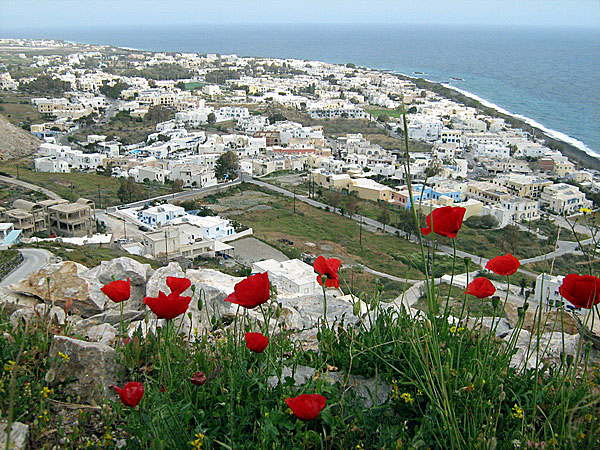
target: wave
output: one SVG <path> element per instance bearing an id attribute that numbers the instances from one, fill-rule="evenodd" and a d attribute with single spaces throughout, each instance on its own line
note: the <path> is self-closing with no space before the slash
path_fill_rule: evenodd
<path id="1" fill-rule="evenodd" d="M 454 90 L 478 102 L 487 107 L 514 118 L 521 120 L 531 126 L 539 129 L 550 137 L 568 144 L 597 159 L 600 159 L 600 155 L 588 147 L 583 142 L 572 137 L 562 132 L 548 128 L 542 124 L 528 117 L 519 114 L 513 113 L 496 104 L 482 98 L 477 95 L 454 86 L 446 82 L 440 82 L 423 78 L 426 82 L 440 84 L 447 88 Z M 417 79 L 417 77 L 411 75 L 401 74 L 402 75 L 410 78 Z"/>

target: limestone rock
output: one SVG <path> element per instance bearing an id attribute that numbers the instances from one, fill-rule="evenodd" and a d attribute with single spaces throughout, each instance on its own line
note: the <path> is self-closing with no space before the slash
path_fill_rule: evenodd
<path id="1" fill-rule="evenodd" d="M 536 313 L 536 309 L 531 306 L 526 311 L 523 325 L 523 329 L 534 333 L 538 326 L 538 319 L 545 332 L 556 332 L 560 331 L 564 328 L 565 333 L 573 335 L 579 333 L 576 322 L 571 313 L 564 311 L 558 311 L 542 312 L 541 318 Z M 509 301 L 505 307 L 505 315 L 511 327 L 515 327 L 518 321 L 518 305 Z"/>
<path id="2" fill-rule="evenodd" d="M 50 357 L 56 357 L 59 351 L 69 357 L 66 361 L 59 357 L 57 362 L 52 365 L 46 376 L 46 381 L 50 383 L 61 381 L 69 381 L 65 386 L 65 393 L 79 398 L 82 402 L 99 403 L 105 398 L 115 398 L 115 392 L 112 386 L 119 383 L 124 371 L 116 362 L 115 350 L 106 344 L 94 342 L 88 342 L 57 335 L 53 339 L 49 353 Z"/>
<path id="3" fill-rule="evenodd" d="M 9 448 L 15 450 L 19 450 L 28 448 L 28 442 L 29 426 L 20 422 L 13 422 L 11 426 L 9 444 Z M 7 427 L 8 423 L 5 421 L 0 421 L 0 448 L 3 449 L 6 447 L 7 435 Z"/>
<path id="4" fill-rule="evenodd" d="M 60 325 L 65 325 L 66 321 L 66 315 L 64 310 L 60 307 L 52 306 L 42 303 L 35 305 L 34 309 L 40 316 L 42 319 L 46 319 L 53 323 Z"/>
<path id="5" fill-rule="evenodd" d="M 123 280 L 130 279 L 131 289 L 131 295 L 130 299 L 124 302 L 124 308 L 131 310 L 144 310 L 143 299 L 146 294 L 146 283 L 152 272 L 152 267 L 148 264 L 143 264 L 131 258 L 125 257 L 120 257 L 109 261 L 102 261 L 100 265 L 90 270 L 85 274 L 86 278 L 97 280 L 97 283 L 91 283 L 91 294 L 95 297 L 101 296 L 105 300 L 108 298 L 100 291 L 100 287 L 115 280 Z M 108 308 L 118 309 L 120 305 L 108 300 L 106 304 Z"/>
<path id="6" fill-rule="evenodd" d="M 83 316 L 89 316 L 103 311 L 107 298 L 94 297 L 90 296 L 90 283 L 94 284 L 93 279 L 89 279 L 85 275 L 88 270 L 85 266 L 70 261 L 59 263 L 46 266 L 39 271 L 31 274 L 26 278 L 10 287 L 13 291 L 34 296 L 49 304 L 53 304 L 63 307 L 67 299 L 73 299 L 72 311 Z"/>
<path id="7" fill-rule="evenodd" d="M 84 331 L 93 326 L 106 323 L 118 327 L 120 324 L 120 311 L 116 310 L 111 310 L 109 309 L 102 313 L 92 316 L 80 321 L 76 321 L 75 327 L 79 330 Z M 123 321 L 128 322 L 144 318 L 146 312 L 140 311 L 125 310 L 123 313 Z"/>
<path id="8" fill-rule="evenodd" d="M 157 297 L 160 290 L 167 295 L 170 291 L 166 284 L 166 279 L 168 276 L 179 277 L 185 277 L 185 274 L 178 263 L 174 262 L 170 262 L 167 266 L 156 269 L 148 281 L 146 287 L 146 296 L 153 297 Z M 188 296 L 192 295 L 191 288 L 183 293 L 183 295 Z"/>
<path id="9" fill-rule="evenodd" d="M 303 330 L 316 327 L 319 319 L 323 317 L 324 306 L 323 304 L 324 300 L 322 295 L 316 294 L 314 295 L 292 296 L 280 298 L 276 298 L 282 307 L 283 320 L 289 329 Z M 327 320 L 330 325 L 335 321 L 339 323 L 343 320 L 345 324 L 358 322 L 360 319 L 353 315 L 353 304 L 346 300 L 340 299 L 329 294 L 327 296 Z"/>
<path id="10" fill-rule="evenodd" d="M 32 308 L 36 305 L 40 303 L 37 299 L 28 295 L 21 295 L 5 287 L 0 287 L 0 312 L 3 312 L 7 314 L 13 314 L 16 310 L 24 308 Z"/>
<path id="11" fill-rule="evenodd" d="M 35 311 L 31 308 L 22 308 L 24 309 L 19 309 L 12 313 L 9 319 L 12 326 L 15 328 L 21 323 L 22 325 L 31 321 L 35 321 L 38 316 Z"/>
<path id="12" fill-rule="evenodd" d="M 498 337 L 503 338 L 511 332 L 511 328 L 510 324 L 507 319 L 503 318 L 497 318 L 485 317 L 481 318 L 475 317 L 470 317 L 467 323 L 467 326 L 472 329 L 479 330 L 485 333 L 490 333 L 492 325 L 495 329 L 495 335 Z"/>
<path id="13" fill-rule="evenodd" d="M 537 335 L 532 335 L 528 330 L 521 330 L 517 338 L 515 347 L 517 351 L 512 357 L 510 366 L 519 370 L 525 370 L 535 368 L 538 361 L 542 361 L 547 364 L 558 365 L 561 360 L 561 355 L 564 351 L 565 355 L 575 356 L 580 339 L 580 335 L 571 335 L 558 332 L 543 333 L 539 338 L 539 354 L 537 349 L 538 345 L 538 340 Z M 509 340 L 510 336 L 506 336 L 505 341 Z"/>
<path id="14" fill-rule="evenodd" d="M 86 337 L 92 341 L 98 342 L 110 345 L 117 335 L 118 331 L 111 325 L 106 323 L 102 323 L 104 324 L 95 325 L 89 328 L 86 333 Z"/>

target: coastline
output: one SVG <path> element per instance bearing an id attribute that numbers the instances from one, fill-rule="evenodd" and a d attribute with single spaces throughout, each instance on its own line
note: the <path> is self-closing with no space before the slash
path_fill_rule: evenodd
<path id="1" fill-rule="evenodd" d="M 550 129 L 528 117 L 510 112 L 505 109 L 474 94 L 451 85 L 401 73 L 388 71 L 401 78 L 414 82 L 418 87 L 435 92 L 444 97 L 467 106 L 471 106 L 479 109 L 490 116 L 502 118 L 514 128 L 519 128 L 532 134 L 537 138 L 544 139 L 548 147 L 559 151 L 573 161 L 591 169 L 600 170 L 600 154 L 596 154 L 583 143 L 559 131 Z"/>

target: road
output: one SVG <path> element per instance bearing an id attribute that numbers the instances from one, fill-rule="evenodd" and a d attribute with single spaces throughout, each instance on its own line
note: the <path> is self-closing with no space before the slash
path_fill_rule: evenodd
<path id="1" fill-rule="evenodd" d="M 0 282 L 0 286 L 7 286 L 16 283 L 25 278 L 31 273 L 39 270 L 48 263 L 52 254 L 46 250 L 42 249 L 26 248 L 18 250 L 23 256 L 24 260 L 17 268 L 10 273 Z"/>
<path id="2" fill-rule="evenodd" d="M 0 176 L 0 182 L 11 184 L 26 188 L 35 191 L 40 192 L 52 199 L 63 199 L 59 195 L 54 192 L 33 184 L 24 181 L 9 177 L 4 176 Z"/>

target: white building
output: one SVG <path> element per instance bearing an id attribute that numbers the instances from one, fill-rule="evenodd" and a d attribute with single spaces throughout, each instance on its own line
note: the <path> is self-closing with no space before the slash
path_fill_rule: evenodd
<path id="1" fill-rule="evenodd" d="M 539 274 L 536 279 L 536 283 L 534 295 L 534 301 L 539 303 L 540 305 L 550 307 L 559 307 L 564 305 L 565 301 L 559 293 L 559 288 L 564 280 L 564 276 L 554 276 L 547 274 Z"/>
<path id="2" fill-rule="evenodd" d="M 592 202 L 586 199 L 585 194 L 579 191 L 579 188 L 565 183 L 559 183 L 545 187 L 541 195 L 540 200 L 541 205 L 546 207 L 557 214 L 567 214 L 579 212 L 580 208 L 591 208 Z"/>
<path id="3" fill-rule="evenodd" d="M 268 272 L 270 282 L 281 292 L 296 294 L 309 295 L 321 292 L 321 287 L 317 281 L 317 275 L 314 271 L 313 267 L 297 259 L 295 259 L 279 262 L 273 259 L 269 259 L 254 263 L 252 267 L 253 272 L 262 273 Z"/>
<path id="4" fill-rule="evenodd" d="M 231 236 L 235 234 L 235 231 L 229 220 L 216 216 L 198 216 L 189 214 L 185 214 L 171 221 L 172 224 L 181 224 L 185 223 L 190 224 L 198 228 L 205 239 L 220 240 Z"/>
<path id="5" fill-rule="evenodd" d="M 151 226 L 165 225 L 169 222 L 186 214 L 185 209 L 182 207 L 169 204 L 163 204 L 163 205 L 151 207 L 138 212 L 138 217 L 140 221 Z"/>

